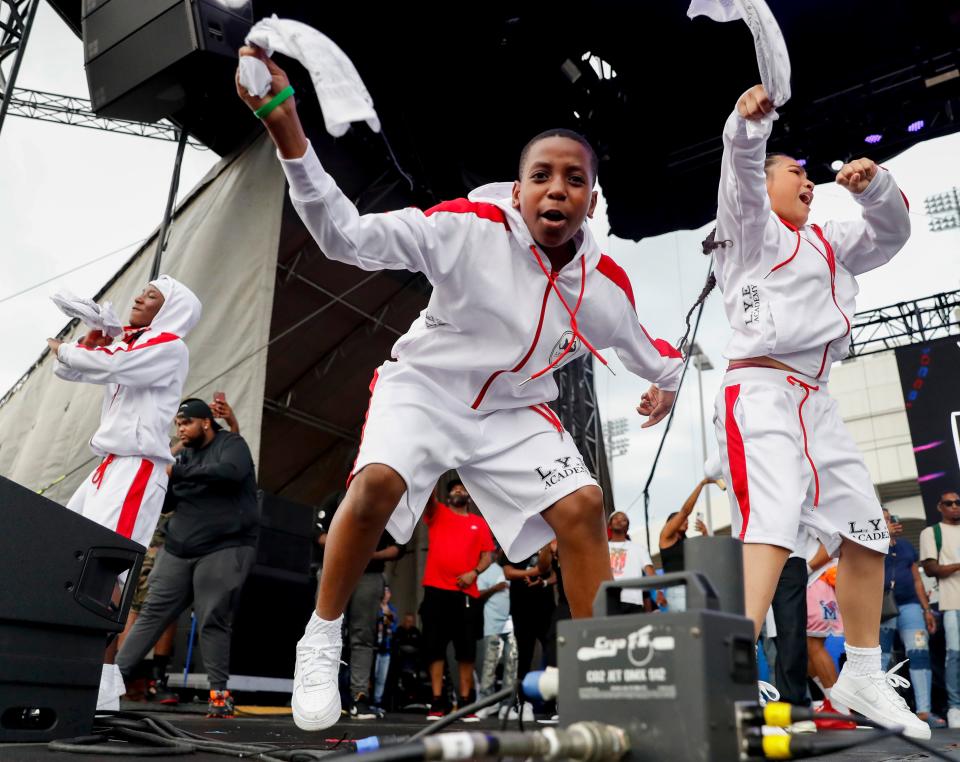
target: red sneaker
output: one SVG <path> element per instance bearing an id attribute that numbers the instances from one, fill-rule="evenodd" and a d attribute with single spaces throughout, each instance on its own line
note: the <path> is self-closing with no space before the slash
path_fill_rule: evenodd
<path id="1" fill-rule="evenodd" d="M 851 721 L 831 719 L 822 719 L 814 717 L 814 722 L 819 730 L 855 730 L 857 727 L 856 723 Z M 821 707 L 815 710 L 815 714 L 820 714 L 825 713 L 830 714 L 834 714 L 838 713 L 827 698 L 825 699 Z"/>

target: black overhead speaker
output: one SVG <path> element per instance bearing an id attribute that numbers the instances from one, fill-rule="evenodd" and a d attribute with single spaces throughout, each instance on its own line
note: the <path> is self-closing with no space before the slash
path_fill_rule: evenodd
<path id="1" fill-rule="evenodd" d="M 238 51 L 253 22 L 252 0 L 83 0 L 82 27 L 85 66 L 92 107 L 99 116 L 149 122 L 169 118 L 221 154 L 236 148 L 256 125 L 247 108 L 236 95 L 234 81 Z"/>
<path id="2" fill-rule="evenodd" d="M 0 742 L 41 742 L 57 738 L 81 736 L 90 732 L 97 699 L 107 634 L 123 630 L 143 558 L 144 547 L 0 476 L 0 517 L 4 526 L 0 536 L 0 738 Z M 110 603 L 119 574 L 129 571 L 118 607 Z"/>

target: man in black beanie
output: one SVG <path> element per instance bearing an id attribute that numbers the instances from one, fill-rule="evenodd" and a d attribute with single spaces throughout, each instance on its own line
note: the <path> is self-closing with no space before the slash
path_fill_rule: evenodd
<path id="1" fill-rule="evenodd" d="M 176 418 L 178 436 L 184 447 L 175 463 L 168 467 L 170 478 L 168 499 L 172 500 L 174 512 L 167 525 L 165 547 L 159 551 L 151 577 L 149 591 L 143 609 L 118 654 L 116 663 L 127 678 L 169 623 L 192 604 L 197 618 L 200 646 L 210 685 L 208 717 L 233 717 L 233 701 L 227 688 L 233 615 L 243 583 L 255 561 L 258 524 L 255 470 L 248 446 L 241 436 L 221 429 L 206 402 L 191 397 L 180 405 Z"/>

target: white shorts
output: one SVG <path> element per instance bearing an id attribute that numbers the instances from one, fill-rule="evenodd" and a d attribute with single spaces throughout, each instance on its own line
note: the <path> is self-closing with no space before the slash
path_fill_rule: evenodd
<path id="1" fill-rule="evenodd" d="M 371 398 L 358 455 L 350 478 L 368 464 L 377 463 L 391 467 L 404 479 L 407 489 L 387 526 L 397 542 L 408 542 L 438 480 L 447 470 L 455 469 L 510 560 L 518 561 L 531 555 L 554 538 L 553 532 L 539 513 L 583 486 L 596 485 L 573 441 L 548 406 L 479 412 L 449 395 L 441 386 L 421 373 L 398 362 L 388 362 L 379 368 L 371 385 Z"/>
<path id="2" fill-rule="evenodd" d="M 889 537 L 869 472 L 839 413 L 836 401 L 830 397 L 826 385 L 801 374 L 767 368 L 750 367 L 728 371 L 716 401 L 714 420 L 731 507 L 732 531 L 745 542 L 769 544 L 795 550 L 800 523 L 812 529 L 831 555 L 837 555 L 843 537 L 880 553 L 887 553 Z"/>
<path id="3" fill-rule="evenodd" d="M 158 522 L 166 491 L 168 478 L 163 464 L 136 456 L 108 456 L 79 486 L 68 502 L 67 508 L 148 548 Z"/>

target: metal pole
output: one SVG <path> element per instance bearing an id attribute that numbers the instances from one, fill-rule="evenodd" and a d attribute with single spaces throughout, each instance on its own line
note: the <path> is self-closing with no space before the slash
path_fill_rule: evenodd
<path id="1" fill-rule="evenodd" d="M 700 413 L 701 433 L 703 461 L 705 464 L 708 457 L 706 431 L 704 406 L 702 380 L 702 362 L 696 362 L 697 369 Z M 706 525 L 709 532 L 713 533 L 712 517 L 711 498 L 708 484 L 704 490 L 705 502 L 705 509 Z"/>
<path id="2" fill-rule="evenodd" d="M 166 246 L 168 230 L 179 185 L 181 165 L 187 141 L 188 135 L 186 129 L 181 129 L 179 137 L 175 163 L 163 219 L 161 225 L 155 254 L 149 280 L 153 280 L 159 275 L 162 255 Z"/>
<path id="3" fill-rule="evenodd" d="M 16 55 L 9 78 L 4 85 L 3 98 L 0 104 L 0 132 L 2 129 L 6 114 L 13 96 L 14 89 L 20 67 L 22 62 L 29 36 L 40 0 L 34 0 L 29 8 L 19 42 L 16 46 Z M 15 6 L 11 3 L 11 10 L 8 22 L 11 26 L 15 26 L 15 17 L 16 11 Z M 2 73 L 0 71 L 0 84 L 4 84 Z"/>

